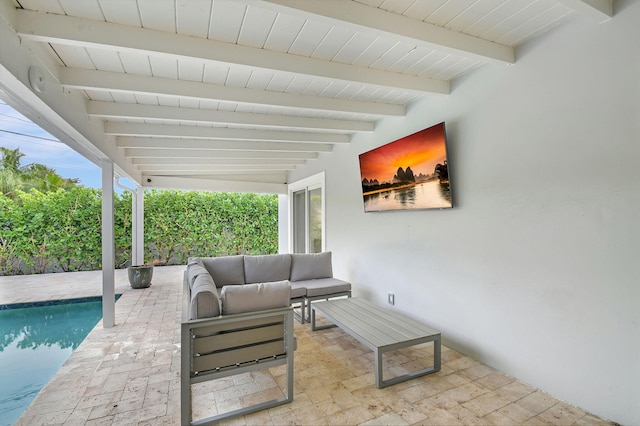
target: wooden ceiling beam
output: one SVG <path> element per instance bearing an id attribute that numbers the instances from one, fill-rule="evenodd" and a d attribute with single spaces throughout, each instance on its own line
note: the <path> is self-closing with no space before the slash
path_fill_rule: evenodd
<path id="1" fill-rule="evenodd" d="M 87 110 L 89 115 L 106 119 L 136 119 L 184 122 L 195 124 L 222 124 L 276 128 L 283 127 L 300 130 L 354 132 L 374 132 L 375 122 L 369 121 L 344 120 L 265 114 L 248 113 L 156 105 L 130 104 L 96 101 L 89 101 Z"/>
<path id="2" fill-rule="evenodd" d="M 162 137 L 225 140 L 250 141 L 292 142 L 307 143 L 327 143 L 334 144 L 347 143 L 351 140 L 349 135 L 342 134 L 299 132 L 292 132 L 268 130 L 238 129 L 234 128 L 214 127 L 181 126 L 173 125 L 115 122 L 106 122 L 104 126 L 106 134 L 122 136 Z"/>
<path id="3" fill-rule="evenodd" d="M 582 14 L 589 16 L 601 23 L 606 21 L 613 17 L 613 4 L 612 0 L 559 0 L 560 2 Z"/>
<path id="4" fill-rule="evenodd" d="M 403 105 L 386 104 L 346 99 L 332 98 L 226 86 L 197 82 L 141 75 L 137 75 L 114 72 L 79 69 L 75 68 L 60 68 L 58 72 L 60 83 L 64 87 L 74 89 L 137 94 L 208 100 L 226 101 L 254 105 L 262 105 L 297 108 L 317 111 L 320 110 L 330 112 L 336 111 L 372 115 L 376 117 L 389 116 L 405 116 L 405 109 Z"/>
<path id="5" fill-rule="evenodd" d="M 410 75 L 301 56 L 202 38 L 76 17 L 23 10 L 19 10 L 16 31 L 23 38 L 46 43 L 56 43 L 82 47 L 89 47 L 115 50 L 119 52 L 135 52 L 165 58 L 208 61 L 295 74 L 302 74 L 324 79 L 335 79 L 343 81 L 396 89 L 401 89 L 422 93 L 448 94 L 450 90 L 449 82 L 421 76 Z"/>
<path id="6" fill-rule="evenodd" d="M 321 18 L 333 25 L 344 25 L 345 22 L 366 31 L 383 34 L 394 39 L 475 59 L 479 59 L 485 62 L 495 62 L 503 64 L 515 64 L 515 52 L 513 48 L 456 31 L 374 7 L 353 1 L 282 0 L 258 0 L 251 2 L 263 7 L 268 7 L 278 12 L 300 15 L 307 18 L 312 14 L 316 19 Z"/>
<path id="7" fill-rule="evenodd" d="M 331 152 L 333 148 L 332 144 L 308 143 L 274 142 L 235 140 L 231 141 L 225 140 L 186 139 L 176 138 L 131 137 L 126 136 L 122 137 L 118 137 L 116 143 L 119 148 L 165 149 L 189 150 L 193 149 L 202 150 L 253 151 L 273 151 L 296 152 Z"/>

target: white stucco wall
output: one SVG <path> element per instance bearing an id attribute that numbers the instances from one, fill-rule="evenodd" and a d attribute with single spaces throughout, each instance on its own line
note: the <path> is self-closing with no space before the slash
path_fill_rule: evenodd
<path id="1" fill-rule="evenodd" d="M 582 16 L 519 49 L 517 64 L 510 67 L 488 66 L 455 83 L 450 97 L 434 97 L 411 107 L 406 117 L 380 123 L 373 135 L 358 135 L 348 147 L 340 147 L 290 176 L 290 182 L 326 170 L 327 249 L 334 252 L 334 274 L 352 281 L 356 295 L 385 305 L 388 291 L 395 293 L 395 308 L 442 330 L 446 344 L 548 393 L 595 414 L 625 424 L 640 424 L 640 292 L 638 284 L 640 199 L 640 2 L 618 1 L 615 19 L 600 25 Z M 446 123 L 455 209 L 364 214 L 361 199 L 358 154 L 442 121 Z"/>

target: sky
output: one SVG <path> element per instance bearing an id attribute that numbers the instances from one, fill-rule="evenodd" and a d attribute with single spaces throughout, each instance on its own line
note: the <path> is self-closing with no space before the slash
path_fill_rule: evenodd
<path id="1" fill-rule="evenodd" d="M 439 163 L 443 163 L 446 158 L 446 150 L 444 128 L 444 123 L 439 124 L 405 137 L 360 155 L 361 178 L 371 180 L 376 179 L 380 182 L 391 182 L 399 167 L 405 170 L 410 166 L 414 175 L 423 174 L 433 174 L 435 166 Z"/>
<path id="2" fill-rule="evenodd" d="M 59 175 L 65 178 L 80 178 L 79 184 L 88 187 L 101 188 L 101 169 L 97 166 L 64 144 L 16 111 L 0 99 L 0 146 L 12 149 L 19 148 L 24 155 L 21 160 L 22 166 L 32 163 L 39 163 L 56 170 Z"/>

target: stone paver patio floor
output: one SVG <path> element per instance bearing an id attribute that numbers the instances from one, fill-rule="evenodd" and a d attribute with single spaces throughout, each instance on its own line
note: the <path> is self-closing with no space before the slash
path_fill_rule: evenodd
<path id="1" fill-rule="evenodd" d="M 414 424 L 437 425 L 475 424 L 515 425 L 587 425 L 608 423 L 444 346 L 441 372 L 382 389 L 375 388 L 373 376 L 373 354 L 356 340 L 337 328 L 312 332 L 309 324 L 296 324 L 298 347 L 295 356 L 295 397 L 293 403 L 232 420 L 227 424 L 328 424 L 401 425 Z M 27 409 L 15 425 L 178 425 L 180 421 L 180 303 L 184 266 L 155 267 L 152 287 L 134 290 L 129 287 L 125 270 L 116 270 L 116 292 L 123 295 L 116 304 L 116 326 L 105 330 L 100 321 Z M 284 368 L 275 369 L 207 382 L 194 387 L 194 412 L 197 417 L 207 416 L 281 393 L 284 386 Z M 101 295 L 101 271 L 86 272 L 10 277 L 0 277 L 0 304 Z M 396 352 L 385 358 L 385 374 L 399 374 L 431 356 L 430 344 Z"/>

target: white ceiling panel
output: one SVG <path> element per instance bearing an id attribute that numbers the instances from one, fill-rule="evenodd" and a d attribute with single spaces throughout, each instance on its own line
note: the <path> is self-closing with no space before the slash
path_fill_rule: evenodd
<path id="1" fill-rule="evenodd" d="M 60 14 L 66 13 L 58 1 L 44 0 L 21 0 L 20 5 L 26 9 Z"/>
<path id="2" fill-rule="evenodd" d="M 338 28 L 334 26 L 327 33 L 323 39 L 319 40 L 319 42 L 312 52 L 311 57 L 318 59 L 330 61 L 336 56 L 341 49 L 355 34 L 354 30 L 347 28 Z"/>
<path id="3" fill-rule="evenodd" d="M 118 52 L 112 50 L 92 48 L 85 48 L 85 49 L 96 69 L 102 71 L 116 72 L 120 73 L 125 72 Z"/>
<path id="4" fill-rule="evenodd" d="M 417 0 L 402 13 L 397 12 L 405 16 L 416 19 L 422 21 L 429 21 L 428 18 L 441 7 L 446 4 L 448 0 Z M 390 8 L 389 4 L 394 4 L 394 0 L 389 2 L 384 2 L 380 7 L 386 10 Z"/>
<path id="5" fill-rule="evenodd" d="M 311 57 L 319 41 L 324 39 L 328 34 L 331 29 L 331 25 L 321 22 L 306 20 L 296 38 L 291 45 L 288 52 L 295 55 L 307 57 Z"/>
<path id="6" fill-rule="evenodd" d="M 300 33 L 305 23 L 305 20 L 296 16 L 278 14 L 264 44 L 264 49 L 281 52 L 288 52 Z"/>
<path id="7" fill-rule="evenodd" d="M 100 7 L 104 15 L 104 19 L 109 22 L 135 27 L 141 27 L 142 25 L 139 8 L 137 2 L 129 1 L 103 1 L 99 0 Z"/>
<path id="8" fill-rule="evenodd" d="M 395 47 L 398 42 L 397 41 L 379 37 L 378 37 L 365 49 L 361 50 L 353 60 L 352 64 L 361 67 L 371 67 L 384 55 Z"/>
<path id="9" fill-rule="evenodd" d="M 349 64 L 353 64 L 355 60 L 354 58 L 358 58 L 362 52 L 367 50 L 377 40 L 377 36 L 372 33 L 366 33 L 358 32 L 353 35 L 336 54 L 333 58 L 334 61 Z"/>
<path id="10" fill-rule="evenodd" d="M 185 60 L 177 60 L 178 70 L 178 79 L 180 80 L 196 82 L 202 82 L 204 74 L 205 64 L 201 62 Z"/>
<path id="11" fill-rule="evenodd" d="M 66 67 L 89 69 L 95 69 L 95 66 L 88 53 L 85 49 L 78 49 L 77 47 L 61 44 L 52 43 L 51 47 L 56 53 L 58 57 Z"/>
<path id="12" fill-rule="evenodd" d="M 388 49 L 385 53 L 378 57 L 378 59 L 371 64 L 371 67 L 387 70 L 391 69 L 396 63 L 409 53 L 418 47 L 414 44 L 414 45 L 403 42 L 395 42 L 392 48 Z M 427 53 L 425 50 L 425 56 Z"/>
<path id="13" fill-rule="evenodd" d="M 505 44 L 512 45 L 516 45 L 527 39 L 535 36 L 540 33 L 552 28 L 572 12 L 565 7 L 558 5 L 544 10 L 536 16 L 531 18 L 517 27 L 501 35 L 496 41 Z"/>
<path id="14" fill-rule="evenodd" d="M 471 4 L 460 13 L 450 20 L 445 26 L 456 31 L 467 33 L 467 28 L 471 27 L 478 19 L 478 17 L 484 17 L 491 14 L 496 9 L 506 2 L 504 0 L 487 0 L 479 2 L 475 2 Z"/>
<path id="15" fill-rule="evenodd" d="M 140 0 L 136 0 L 140 13 L 143 28 L 145 28 L 162 31 L 163 32 L 176 33 L 176 17 L 175 10 L 176 6 L 174 1 Z M 201 10 L 205 3 L 196 1 L 192 5 L 193 8 Z"/>
<path id="16" fill-rule="evenodd" d="M 215 0 L 213 3 L 213 11 L 211 15 L 211 21 L 209 31 L 209 38 L 225 42 L 236 43 L 238 39 L 243 22 L 247 6 L 242 2 L 230 0 Z"/>
<path id="17" fill-rule="evenodd" d="M 132 52 L 121 52 L 119 55 L 125 73 L 130 74 L 143 75 L 152 76 L 150 61 L 148 56 L 136 54 Z"/>
<path id="18" fill-rule="evenodd" d="M 177 33 L 202 38 L 208 38 L 209 35 L 210 21 L 213 5 L 211 2 L 195 2 L 191 0 L 178 0 L 175 6 Z"/>
<path id="19" fill-rule="evenodd" d="M 263 48 L 275 22 L 277 14 L 273 12 L 254 7 L 247 7 L 238 39 L 238 44 L 259 48 Z"/>
<path id="20" fill-rule="evenodd" d="M 151 74 L 154 76 L 174 79 L 178 79 L 178 61 L 174 58 L 154 56 L 149 56 L 149 63 L 151 70 Z"/>
<path id="21" fill-rule="evenodd" d="M 428 16 L 427 21 L 442 27 L 449 27 L 449 23 L 454 20 L 457 16 L 461 14 L 473 4 L 466 0 L 449 0 L 436 9 Z"/>
<path id="22" fill-rule="evenodd" d="M 104 20 L 104 15 L 97 0 L 86 0 L 82 1 L 72 0 L 57 0 L 66 14 L 94 20 Z"/>
<path id="23" fill-rule="evenodd" d="M 76 91 L 87 99 L 87 119 L 104 120 L 106 132 L 115 136 L 128 163 L 120 168 L 139 171 L 138 182 L 182 186 L 187 182 L 200 189 L 215 181 L 243 182 L 263 190 L 266 184 L 286 184 L 288 170 L 331 151 L 336 144 L 346 144 L 358 132 L 373 132 L 377 121 L 402 116 L 411 102 L 430 96 L 447 96 L 451 90 L 451 81 L 488 62 L 505 66 L 515 60 L 514 47 L 562 23 L 566 17 L 577 12 L 595 16 L 594 25 L 608 17 L 606 8 L 596 8 L 590 0 L 355 0 L 328 1 L 268 0 L 145 0 L 125 1 L 103 0 L 8 0 L 18 9 L 11 27 L 28 43 L 42 43 L 43 62 L 55 68 L 65 91 Z M 294 140 L 304 139 L 308 148 L 302 153 Z"/>

